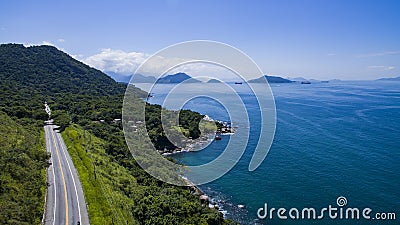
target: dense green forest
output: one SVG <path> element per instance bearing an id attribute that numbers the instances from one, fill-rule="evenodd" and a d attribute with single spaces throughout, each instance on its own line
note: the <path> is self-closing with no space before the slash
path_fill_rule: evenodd
<path id="1" fill-rule="evenodd" d="M 44 208 L 44 198 L 46 181 L 45 170 L 48 166 L 47 162 L 48 156 L 45 150 L 43 132 L 34 126 L 23 126 L 19 124 L 3 112 L 0 112 L 0 224 L 40 224 Z"/>
<path id="2" fill-rule="evenodd" d="M 121 223 L 117 218 L 123 218 L 129 224 L 227 224 L 221 214 L 201 205 L 199 199 L 191 194 L 188 188 L 169 185 L 156 180 L 139 167 L 130 153 L 125 142 L 121 123 L 113 120 L 121 118 L 122 103 L 126 86 L 118 83 L 98 70 L 88 67 L 52 46 L 42 46 L 26 47 L 16 44 L 0 45 L 0 118 L 2 122 L 0 131 L 11 135 L 2 135 L 0 169 L 1 180 L 0 185 L 0 224 L 7 224 L 35 224 L 39 224 L 43 210 L 43 198 L 45 186 L 45 168 L 47 163 L 43 137 L 43 121 L 48 118 L 43 109 L 43 102 L 47 101 L 52 110 L 52 117 L 61 128 L 70 153 L 81 177 L 86 199 L 89 206 L 89 214 L 92 224 L 106 224 Z M 146 116 L 147 125 L 152 141 L 160 148 L 166 147 L 173 148 L 172 144 L 163 138 L 165 134 L 160 129 L 159 114 L 161 107 L 156 105 L 146 105 L 146 111 L 152 112 Z M 187 131 L 185 135 L 195 138 L 200 134 L 198 123 L 203 115 L 189 111 L 181 111 L 180 126 Z M 133 89 L 137 102 L 148 95 L 139 89 Z M 36 181 L 29 185 L 22 185 L 27 179 Z M 28 201 L 30 209 L 23 209 Z M 21 176 L 30 172 L 30 176 Z M 30 140 L 25 142 L 15 140 Z"/>

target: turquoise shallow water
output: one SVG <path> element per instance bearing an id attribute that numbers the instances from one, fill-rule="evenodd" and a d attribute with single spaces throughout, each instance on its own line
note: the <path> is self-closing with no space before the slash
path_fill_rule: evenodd
<path id="1" fill-rule="evenodd" d="M 240 161 L 229 173 L 217 180 L 201 186 L 204 191 L 218 200 L 224 209 L 228 211 L 227 217 L 232 218 L 244 224 L 399 224 L 400 208 L 400 82 L 382 82 L 362 81 L 313 84 L 309 85 L 289 84 L 271 85 L 275 99 L 277 112 L 277 127 L 273 144 L 267 157 L 259 168 L 252 172 L 248 172 L 248 166 L 257 141 L 256 136 L 251 137 L 246 150 Z M 336 199 L 340 196 L 346 196 L 349 207 L 372 208 L 374 212 L 396 212 L 397 221 L 335 220 L 326 219 L 320 220 L 257 220 L 257 209 L 267 203 L 271 207 L 299 208 L 312 207 L 319 209 L 331 205 L 336 206 Z M 221 141 L 212 143 L 202 151 L 174 155 L 177 160 L 188 165 L 197 165 L 210 161 L 219 155 L 229 140 L 229 136 L 223 136 Z M 207 99 L 199 99 L 187 103 L 184 107 L 206 114 L 215 119 L 227 121 L 229 117 L 221 105 Z M 250 115 L 250 130 L 253 135 L 259 133 L 259 112 L 254 98 L 244 88 L 238 91 L 243 98 Z M 151 103 L 161 103 L 169 89 L 168 85 L 159 85 L 154 90 L 154 97 L 150 99 Z M 245 209 L 238 208 L 239 203 L 245 205 Z M 221 98 L 229 97 L 220 92 Z M 188 90 L 194 89 L 189 85 Z M 240 128 L 240 121 L 236 121 Z"/>

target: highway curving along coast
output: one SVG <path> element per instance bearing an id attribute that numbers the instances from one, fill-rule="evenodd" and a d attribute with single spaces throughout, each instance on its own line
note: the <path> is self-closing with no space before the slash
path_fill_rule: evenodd
<path id="1" fill-rule="evenodd" d="M 44 220 L 44 225 L 75 225 L 79 224 L 84 225 L 89 224 L 89 218 L 82 187 L 77 173 L 60 133 L 56 131 L 57 126 L 53 125 L 51 121 L 46 121 L 45 126 L 44 125 L 47 151 L 51 154 L 51 164 L 47 171 L 48 182 L 48 186 L 46 204 L 46 210 Z"/>

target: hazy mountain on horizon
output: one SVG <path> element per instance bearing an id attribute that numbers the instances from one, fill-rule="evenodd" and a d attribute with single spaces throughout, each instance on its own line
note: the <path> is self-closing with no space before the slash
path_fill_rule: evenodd
<path id="1" fill-rule="evenodd" d="M 288 77 L 287 79 L 292 80 L 290 81 L 300 82 L 305 81 L 309 81 L 309 80 L 302 77 L 298 77 L 292 78 Z"/>
<path id="2" fill-rule="evenodd" d="M 378 81 L 400 81 L 400 76 L 396 77 L 390 78 L 382 78 L 375 80 Z"/>
<path id="3" fill-rule="evenodd" d="M 156 77 L 149 75 L 150 76 L 141 75 L 143 74 L 127 75 L 120 74 L 113 72 L 106 72 L 107 76 L 108 75 L 116 81 L 118 82 L 127 83 L 131 82 L 132 83 L 157 83 L 161 84 L 180 83 L 184 81 L 188 83 L 201 83 L 201 81 L 193 78 L 189 75 L 185 73 L 181 72 L 174 74 L 164 76 L 157 80 Z"/>
<path id="4" fill-rule="evenodd" d="M 118 82 L 125 83 L 129 83 L 130 80 L 132 75 L 125 75 L 109 71 L 105 71 L 104 73 L 108 75 L 116 81 Z"/>
<path id="5" fill-rule="evenodd" d="M 157 79 L 153 76 L 147 76 L 139 74 L 135 74 L 130 76 L 130 77 L 134 76 L 133 77 L 131 81 L 131 83 L 154 83 L 156 80 Z"/>
<path id="6" fill-rule="evenodd" d="M 338 82 L 342 80 L 339 79 L 331 79 L 323 80 L 311 79 L 307 79 L 302 77 L 298 77 L 292 78 L 288 77 L 291 81 L 298 82 L 305 82 L 307 81 L 315 83 L 319 83 L 334 82 Z"/>
<path id="7" fill-rule="evenodd" d="M 208 83 L 223 83 L 219 80 L 215 79 L 211 79 L 206 82 Z"/>
<path id="8" fill-rule="evenodd" d="M 131 75 L 125 75 L 113 72 L 104 72 L 116 81 L 118 82 L 127 83 L 131 82 L 132 83 L 154 83 L 156 80 L 157 79 L 153 76 L 147 76 L 139 74 Z M 131 79 L 133 76 L 133 80 L 131 81 Z"/>
<path id="9" fill-rule="evenodd" d="M 254 79 L 247 81 L 250 83 L 266 83 L 267 80 L 268 82 L 269 83 L 290 83 L 294 82 L 294 81 L 280 77 L 276 76 L 272 76 L 264 75 L 264 76 Z"/>
<path id="10" fill-rule="evenodd" d="M 180 83 L 185 81 L 188 83 L 201 83 L 201 81 L 193 78 L 185 73 L 181 72 L 174 74 L 165 76 L 157 80 L 157 83 L 162 84 Z"/>

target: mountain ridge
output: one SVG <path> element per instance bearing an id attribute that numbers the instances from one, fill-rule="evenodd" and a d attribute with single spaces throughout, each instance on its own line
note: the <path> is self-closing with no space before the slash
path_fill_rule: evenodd
<path id="1" fill-rule="evenodd" d="M 202 82 L 198 80 L 193 78 L 185 73 L 181 72 L 170 75 L 167 75 L 157 80 L 157 83 L 162 84 L 164 84 L 181 83 L 185 81 L 187 83 L 200 83 Z"/>
<path id="2" fill-rule="evenodd" d="M 104 95 L 111 95 L 119 93 L 124 93 L 126 86 L 118 83 L 109 76 L 98 70 L 82 63 L 53 46 L 34 46 L 26 47 L 21 44 L 0 44 L 0 51 L 0 79 L 5 80 L 9 83 L 15 85 L 34 89 L 44 95 L 53 96 L 66 90 L 70 93 L 77 94 Z"/>
<path id="3" fill-rule="evenodd" d="M 247 81 L 250 83 L 266 83 L 268 80 L 268 83 L 290 83 L 295 82 L 281 77 L 276 76 L 272 76 L 264 75 L 258 78 Z"/>
<path id="4" fill-rule="evenodd" d="M 400 81 L 400 76 L 396 77 L 390 78 L 382 78 L 376 80 L 378 81 Z"/>
<path id="5" fill-rule="evenodd" d="M 156 80 L 157 79 L 153 76 L 148 76 L 140 74 L 129 75 L 125 75 L 113 72 L 106 71 L 105 73 L 115 80 L 115 81 L 124 83 L 128 84 L 129 83 L 154 83 Z"/>

